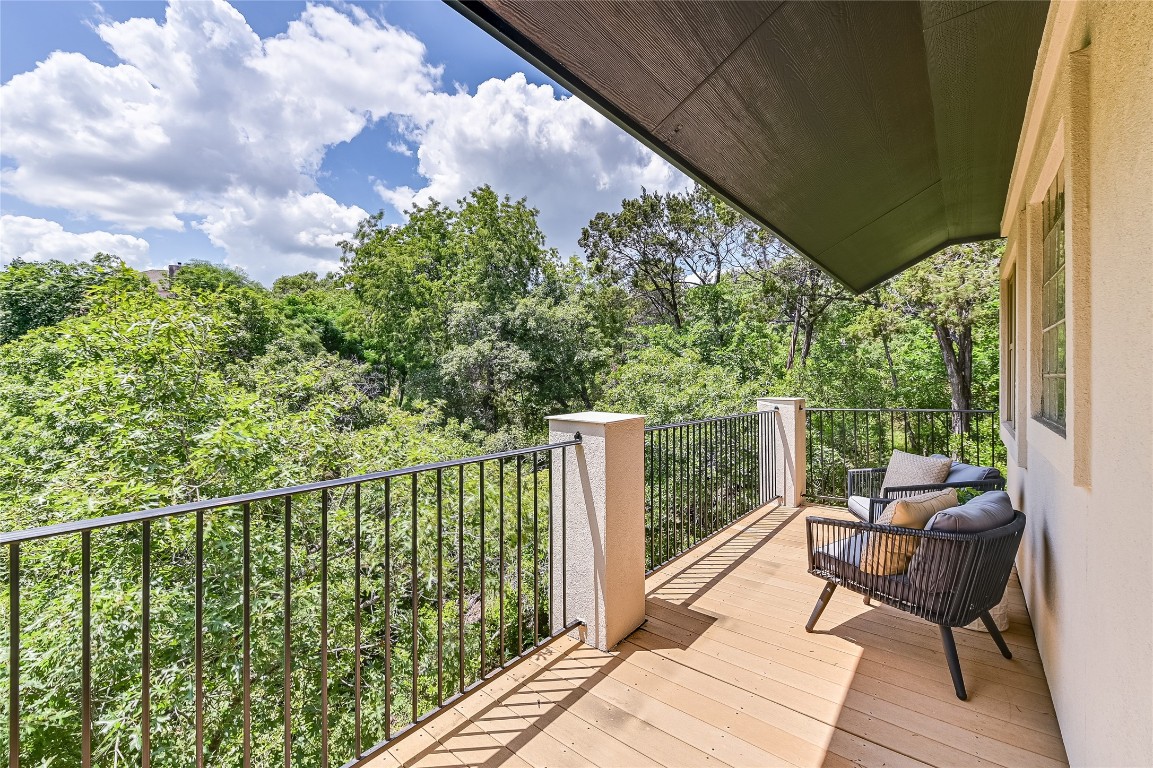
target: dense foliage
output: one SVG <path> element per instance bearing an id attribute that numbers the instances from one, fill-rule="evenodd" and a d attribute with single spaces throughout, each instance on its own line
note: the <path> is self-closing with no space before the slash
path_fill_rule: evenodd
<path id="1" fill-rule="evenodd" d="M 343 248 L 342 270 L 282 277 L 269 290 L 239 272 L 208 263 L 185 264 L 162 295 L 139 274 L 105 254 L 77 264 L 14 262 L 0 272 L 0 526 L 6 531 L 470 455 L 543 441 L 547 414 L 596 408 L 646 414 L 653 423 L 750 410 L 757 395 L 801 395 L 818 405 L 965 408 L 991 405 L 997 390 L 997 242 L 951 248 L 862 297 L 852 297 L 803 259 L 699 189 L 680 195 L 645 194 L 591 220 L 580 241 L 586 258 L 565 260 L 545 245 L 533 208 L 483 187 L 451 206 L 434 201 L 413 209 L 401 227 L 370 216 Z M 483 492 L 480 469 L 447 476 L 444 494 L 453 502 L 438 523 L 429 474 L 418 479 L 416 510 L 407 487 L 364 487 L 364 544 L 373 561 L 362 566 L 360 594 L 352 587 L 352 497 L 345 491 L 330 498 L 330 658 L 334 761 L 351 750 L 352 609 L 364 611 L 365 743 L 383 739 L 386 705 L 395 728 L 436 703 L 434 640 L 443 635 L 445 657 L 456 657 L 458 632 L 465 635 L 464 672 L 447 663 L 443 683 L 449 692 L 478 678 L 481 642 L 492 664 L 502 635 L 520 630 L 529 645 L 547 616 L 548 462 L 487 464 Z M 27 764 L 77 764 L 81 555 L 76 535 L 23 546 L 21 555 L 23 740 Z M 92 534 L 92 591 L 97 765 L 130 764 L 139 748 L 141 527 L 138 523 Z M 151 532 L 153 766 L 191 765 L 194 518 L 157 520 Z M 206 744 L 217 764 L 237 764 L 239 752 L 241 510 L 205 515 L 206 586 L 212 617 L 205 630 Z M 258 764 L 271 764 L 282 745 L 282 564 L 285 553 L 283 504 L 253 506 L 253 726 Z M 317 755 L 320 537 L 318 493 L 296 502 L 289 524 L 293 567 L 294 751 L 307 764 Z M 419 636 L 419 690 L 412 690 L 407 638 Z M 509 553 L 532 536 L 538 546 L 496 561 L 500 542 Z M 512 596 L 530 589 L 547 595 L 538 606 Z M 394 682 L 391 700 L 381 682 L 387 672 Z"/>

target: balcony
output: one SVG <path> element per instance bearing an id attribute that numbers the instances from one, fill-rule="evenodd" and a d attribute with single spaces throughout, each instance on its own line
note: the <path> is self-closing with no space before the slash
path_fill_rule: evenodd
<path id="1" fill-rule="evenodd" d="M 553 765 L 1066 765 L 1067 760 L 1028 614 L 1015 576 L 1007 590 L 1013 660 L 1003 659 L 989 637 L 963 629 L 956 634 L 970 700 L 956 699 L 934 626 L 896 610 L 836 592 L 814 634 L 803 627 L 823 583 L 807 573 L 805 515 L 850 518 L 836 506 L 804 506 L 802 495 L 836 500 L 843 471 L 902 448 L 996 461 L 990 412 L 805 409 L 802 400 L 761 399 L 755 413 L 647 427 L 639 416 L 587 412 L 551 418 L 548 445 L 4 534 L 8 648 L 0 678 L 7 681 L 8 763 L 15 767 L 55 759 L 67 764 L 358 766 Z M 65 721 L 44 721 L 43 657 L 29 628 L 50 621 L 76 636 L 75 658 L 63 661 L 74 698 Z M 114 628 L 127 642 L 127 656 L 114 658 L 98 641 Z"/>
<path id="2" fill-rule="evenodd" d="M 869 607 L 845 591 L 835 594 L 817 633 L 807 634 L 803 627 L 821 583 L 806 574 L 804 515 L 850 516 L 836 507 L 789 508 L 771 504 L 749 513 L 702 546 L 646 578 L 646 623 L 611 652 L 603 652 L 566 637 L 553 642 L 477 694 L 368 764 L 374 766 L 590 766 L 951 765 L 1059 766 L 1068 764 L 1019 585 L 1014 578 L 1008 592 L 1011 626 L 1004 635 L 1015 656 L 1005 661 L 985 635 L 960 629 L 957 639 L 970 690 L 969 702 L 957 701 L 941 656 L 939 637 L 931 625 L 884 606 Z"/>

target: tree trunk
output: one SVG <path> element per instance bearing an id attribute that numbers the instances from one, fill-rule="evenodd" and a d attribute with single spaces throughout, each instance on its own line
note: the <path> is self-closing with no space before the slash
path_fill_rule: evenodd
<path id="1" fill-rule="evenodd" d="M 792 370 L 796 355 L 801 322 L 801 309 L 799 301 L 794 311 L 792 329 L 789 349 L 787 358 L 786 367 L 787 371 Z"/>
<path id="2" fill-rule="evenodd" d="M 960 338 L 955 339 L 948 327 L 934 324 L 933 328 L 941 350 L 950 387 L 952 407 L 954 411 L 952 421 L 952 430 L 954 434 L 960 434 L 968 429 L 969 414 L 958 412 L 971 410 L 972 394 L 972 346 L 971 331 L 963 331 Z"/>
<path id="3" fill-rule="evenodd" d="M 887 336 L 882 336 L 882 344 L 888 367 L 892 389 L 896 392 L 898 388 L 898 382 L 897 378 L 889 340 Z"/>
<path id="4" fill-rule="evenodd" d="M 806 364 L 810 354 L 815 329 L 816 321 L 812 320 L 806 324 L 801 356 L 801 364 L 803 368 Z"/>

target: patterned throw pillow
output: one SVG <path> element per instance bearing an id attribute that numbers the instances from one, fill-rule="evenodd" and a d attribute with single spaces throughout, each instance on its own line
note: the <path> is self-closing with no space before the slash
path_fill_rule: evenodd
<path id="1" fill-rule="evenodd" d="M 956 489 L 947 489 L 912 496 L 891 502 L 884 510 L 878 519 L 876 524 L 923 530 L 927 523 L 937 512 L 958 506 Z M 869 536 L 867 547 L 861 558 L 860 568 L 863 572 L 878 575 L 894 575 L 904 573 L 918 546 L 920 540 L 910 537 L 872 532 Z"/>
<path id="2" fill-rule="evenodd" d="M 952 465 L 952 459 L 942 456 L 922 456 L 894 450 L 881 485 L 882 489 L 897 487 L 931 485 L 945 482 Z"/>

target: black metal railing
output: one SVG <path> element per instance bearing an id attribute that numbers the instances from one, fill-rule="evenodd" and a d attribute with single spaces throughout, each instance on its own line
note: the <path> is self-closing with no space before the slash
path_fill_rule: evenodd
<path id="1" fill-rule="evenodd" d="M 560 556 L 550 542 L 554 478 L 564 489 L 568 448 L 581 442 L 577 439 L 532 448 L 1 534 L 7 626 L 7 704 L 9 765 L 249 766 L 358 764 L 515 661 L 576 625 L 551 597 Z M 57 632 L 76 637 L 74 645 L 49 641 Z M 555 511 L 563 527 L 564 501 Z"/>
<path id="2" fill-rule="evenodd" d="M 774 486 L 776 454 L 776 411 L 767 411 L 648 427 L 645 432 L 646 534 L 646 569 L 650 572 L 686 551 L 747 513 L 761 506 L 777 496 Z"/>
<path id="3" fill-rule="evenodd" d="M 806 413 L 806 497 L 817 502 L 842 503 L 846 501 L 846 479 L 848 469 L 886 466 L 894 449 L 925 455 L 936 453 L 947 455 L 969 464 L 998 467 L 1005 471 L 1006 453 L 1000 438 L 997 411 L 986 410 L 807 408 Z"/>

